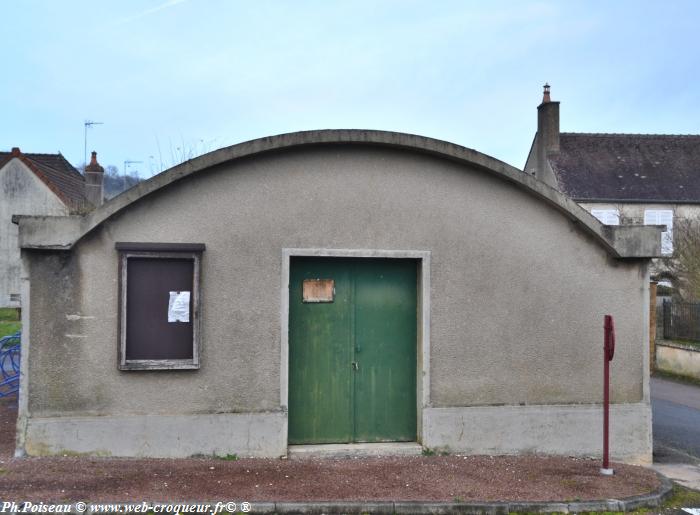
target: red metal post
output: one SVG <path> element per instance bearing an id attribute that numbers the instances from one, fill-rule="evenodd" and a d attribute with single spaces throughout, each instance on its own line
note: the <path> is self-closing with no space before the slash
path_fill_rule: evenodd
<path id="1" fill-rule="evenodd" d="M 604 452 L 603 459 L 603 469 L 609 469 L 609 362 L 607 358 L 607 343 L 608 333 L 606 327 L 605 339 L 606 337 L 604 357 L 604 396 L 603 439 Z"/>
<path id="2" fill-rule="evenodd" d="M 605 475 L 612 475 L 613 471 L 609 466 L 609 391 L 610 387 L 609 364 L 612 359 L 614 354 L 615 342 L 614 323 L 611 315 L 605 315 L 604 320 L 604 403 L 603 426 L 603 468 L 599 471 Z"/>

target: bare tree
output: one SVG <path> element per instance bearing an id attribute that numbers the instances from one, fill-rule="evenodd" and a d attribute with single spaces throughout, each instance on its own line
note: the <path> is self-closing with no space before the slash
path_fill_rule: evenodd
<path id="1" fill-rule="evenodd" d="M 673 256 L 664 259 L 665 270 L 661 275 L 660 279 L 667 279 L 672 282 L 678 295 L 685 301 L 697 301 L 700 297 L 700 220 L 677 218 L 673 228 L 673 240 L 674 251 Z"/>
<path id="2" fill-rule="evenodd" d="M 155 156 L 150 156 L 151 162 L 151 175 L 158 173 L 206 153 L 210 151 L 215 143 L 215 139 L 208 141 L 202 139 L 186 141 L 182 135 L 180 144 L 174 144 L 170 140 L 169 145 L 170 160 L 164 158 L 159 139 L 156 135 L 157 157 L 158 155 L 157 164 L 155 161 Z M 154 169 L 154 165 L 157 165 L 157 173 Z"/>
<path id="3" fill-rule="evenodd" d="M 129 189 L 143 180 L 135 173 L 129 173 L 121 175 L 118 168 L 112 164 L 105 167 L 104 184 L 104 194 L 109 199 Z"/>

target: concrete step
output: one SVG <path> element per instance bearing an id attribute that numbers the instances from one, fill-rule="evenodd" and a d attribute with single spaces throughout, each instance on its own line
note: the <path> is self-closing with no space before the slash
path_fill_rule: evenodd
<path id="1" fill-rule="evenodd" d="M 417 456 L 422 454 L 422 446 L 415 442 L 393 442 L 389 443 L 365 443 L 343 444 L 303 445 L 292 445 L 288 446 L 288 457 L 292 459 L 302 458 L 321 457 L 335 458 L 340 457 L 360 457 L 383 456 Z"/>

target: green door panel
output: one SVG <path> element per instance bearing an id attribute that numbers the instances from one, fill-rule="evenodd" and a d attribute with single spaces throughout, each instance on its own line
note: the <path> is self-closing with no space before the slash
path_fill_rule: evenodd
<path id="1" fill-rule="evenodd" d="M 416 440 L 417 268 L 414 260 L 322 258 L 292 258 L 290 274 L 289 373 L 289 444 L 397 441 L 412 441 Z M 334 279 L 335 295 L 331 303 L 302 303 L 302 285 L 304 279 Z"/>
<path id="2" fill-rule="evenodd" d="M 348 442 L 352 439 L 352 339 L 351 325 L 352 285 L 349 270 L 340 268 L 335 263 L 317 262 L 294 259 L 290 273 L 290 321 L 289 336 L 290 348 L 289 371 L 289 444 Z M 302 303 L 302 287 L 303 279 L 330 278 L 335 280 L 335 297 L 333 303 Z"/>
<path id="3" fill-rule="evenodd" d="M 355 270 L 355 361 L 359 364 L 355 376 L 355 442 L 407 441 L 416 441 L 416 341 L 417 323 L 416 300 L 416 262 L 409 260 L 372 260 L 359 263 Z"/>

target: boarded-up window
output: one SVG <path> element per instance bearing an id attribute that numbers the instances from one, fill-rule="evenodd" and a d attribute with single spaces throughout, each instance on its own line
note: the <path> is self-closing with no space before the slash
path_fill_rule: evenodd
<path id="1" fill-rule="evenodd" d="M 644 213 L 644 225 L 666 225 L 666 230 L 662 233 L 661 250 L 662 254 L 667 255 L 671 255 L 673 252 L 673 210 L 653 209 L 647 209 Z"/>
<path id="2" fill-rule="evenodd" d="M 117 248 L 120 252 L 120 368 L 128 370 L 135 369 L 178 369 L 199 367 L 199 272 L 201 251 L 205 249 L 203 244 L 154 244 L 118 243 Z"/>
<path id="3" fill-rule="evenodd" d="M 335 292 L 334 279 L 307 279 L 303 281 L 302 293 L 303 297 L 303 302 L 308 303 L 316 303 L 333 302 Z"/>

